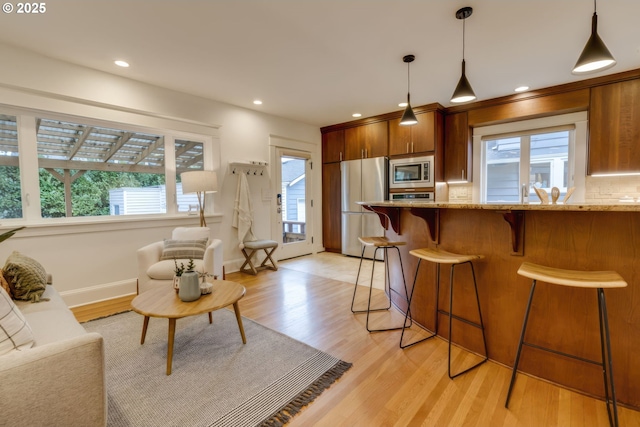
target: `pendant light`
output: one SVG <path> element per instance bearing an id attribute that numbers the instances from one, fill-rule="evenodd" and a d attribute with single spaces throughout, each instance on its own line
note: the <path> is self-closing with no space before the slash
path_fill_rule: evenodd
<path id="1" fill-rule="evenodd" d="M 417 119 L 412 109 L 410 102 L 410 63 L 414 61 L 415 57 L 414 55 L 407 55 L 403 57 L 403 62 L 407 63 L 408 71 L 408 83 L 407 104 L 406 108 L 402 116 L 401 120 L 399 124 L 403 126 L 407 126 L 414 125 L 418 123 Z"/>
<path id="2" fill-rule="evenodd" d="M 465 47 L 465 19 L 472 15 L 473 9 L 470 7 L 465 7 L 458 10 L 455 15 L 457 19 L 463 20 L 463 45 L 462 74 L 460 79 L 452 96 L 451 101 L 453 103 L 461 103 L 471 101 L 476 99 L 476 96 L 466 76 L 465 69 L 464 49 Z"/>
<path id="3" fill-rule="evenodd" d="M 574 74 L 583 74 L 597 71 L 601 71 L 613 67 L 616 63 L 616 61 L 600 37 L 597 32 L 597 23 L 596 0 L 594 0 L 594 12 L 592 18 L 592 26 L 591 35 L 586 44 L 572 72 Z"/>

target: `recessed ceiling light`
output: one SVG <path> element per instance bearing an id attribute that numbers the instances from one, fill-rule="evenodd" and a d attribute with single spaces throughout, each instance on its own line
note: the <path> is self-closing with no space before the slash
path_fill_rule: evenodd
<path id="1" fill-rule="evenodd" d="M 253 101 L 253 104 L 258 105 L 262 105 L 263 102 L 260 100 L 257 99 Z"/>
<path id="2" fill-rule="evenodd" d="M 527 86 L 520 86 L 515 89 L 515 92 L 523 92 L 528 90 L 530 88 Z"/>
<path id="3" fill-rule="evenodd" d="M 401 102 L 403 103 L 399 103 L 398 106 L 402 108 L 408 107 L 406 106 L 409 105 L 405 102 Z"/>
<path id="4" fill-rule="evenodd" d="M 355 113 L 351 115 L 353 116 L 351 117 L 357 118 L 362 116 L 362 114 L 360 113 Z"/>
<path id="5" fill-rule="evenodd" d="M 118 66 L 125 68 L 130 66 L 128 62 L 121 60 L 117 60 L 113 62 Z"/>

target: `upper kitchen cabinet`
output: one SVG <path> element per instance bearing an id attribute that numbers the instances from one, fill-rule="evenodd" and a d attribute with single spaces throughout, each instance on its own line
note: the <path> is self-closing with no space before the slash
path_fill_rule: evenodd
<path id="1" fill-rule="evenodd" d="M 350 160 L 379 157 L 388 155 L 388 121 L 381 121 L 354 127 L 348 128 L 344 130 L 345 146 L 345 155 L 343 160 Z"/>
<path id="2" fill-rule="evenodd" d="M 389 120 L 389 155 L 392 156 L 410 154 L 420 154 L 426 152 L 433 152 L 436 147 L 436 143 L 442 136 L 442 114 L 438 111 L 431 111 L 423 113 L 416 114 L 418 123 L 411 126 L 400 126 L 400 118 Z"/>
<path id="3" fill-rule="evenodd" d="M 344 130 L 337 130 L 335 131 L 327 132 L 322 135 L 322 159 L 323 163 L 330 163 L 344 161 L 345 139 Z"/>
<path id="4" fill-rule="evenodd" d="M 472 142 L 468 120 L 468 115 L 466 111 L 445 116 L 444 157 L 444 180 L 448 182 L 457 181 L 471 181 L 472 167 Z"/>
<path id="5" fill-rule="evenodd" d="M 589 129 L 588 174 L 636 172 L 640 172 L 640 151 L 638 147 L 640 143 L 640 85 L 640 79 L 626 81 L 593 87 L 591 93 L 589 116 Z"/>

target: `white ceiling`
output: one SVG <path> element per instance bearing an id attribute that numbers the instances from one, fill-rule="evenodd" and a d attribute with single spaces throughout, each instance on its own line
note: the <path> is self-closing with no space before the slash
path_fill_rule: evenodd
<path id="1" fill-rule="evenodd" d="M 401 58 L 408 53 L 417 56 L 411 67 L 411 99 L 414 106 L 437 102 L 450 107 L 449 99 L 459 77 L 462 55 L 462 22 L 454 17 L 457 8 L 473 6 L 473 15 L 466 20 L 466 72 L 479 100 L 511 94 L 516 86 L 527 85 L 534 89 L 585 79 L 570 73 L 590 33 L 594 3 L 590 0 L 198 0 L 47 0 L 44 15 L 0 14 L 0 41 L 58 59 L 183 92 L 316 125 L 323 126 L 352 120 L 351 113 L 360 112 L 365 117 L 401 109 L 396 105 L 406 99 L 407 69 Z M 598 32 L 619 63 L 613 68 L 587 77 L 592 77 L 640 68 L 640 0 L 601 0 L 598 4 Z M 112 65 L 117 58 L 131 62 L 126 70 Z M 258 107 L 251 103 L 257 97 L 265 103 Z"/>

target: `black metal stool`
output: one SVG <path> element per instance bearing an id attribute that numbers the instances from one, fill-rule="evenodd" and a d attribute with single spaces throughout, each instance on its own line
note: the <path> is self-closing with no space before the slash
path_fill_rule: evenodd
<path id="1" fill-rule="evenodd" d="M 388 249 L 395 249 L 397 253 L 402 273 L 405 295 L 408 296 L 401 255 L 398 247 L 407 244 L 402 241 L 391 241 L 384 237 L 358 237 L 359 240 L 362 245 L 362 251 L 351 304 L 351 311 L 354 313 L 367 313 L 366 323 L 366 327 L 369 332 L 377 332 L 403 329 L 403 326 L 377 329 L 371 329 L 369 326 L 369 316 L 371 312 L 382 311 L 391 309 L 391 290 L 392 290 L 389 271 L 388 258 Z M 372 267 L 367 310 L 355 310 L 354 305 L 364 254 L 367 247 L 375 247 L 373 257 L 373 263 Z M 379 308 L 371 308 L 371 303 L 375 265 L 375 261 L 378 250 L 383 250 L 384 255 L 385 275 L 385 287 L 384 291 L 388 298 L 388 306 Z"/>
<path id="2" fill-rule="evenodd" d="M 408 309 L 405 318 L 405 322 L 400 339 L 400 348 L 406 348 L 436 336 L 438 331 L 438 313 L 447 314 L 449 319 L 448 356 L 448 375 L 452 379 L 474 368 L 487 361 L 488 357 L 486 341 L 474 268 L 472 261 L 484 258 L 482 255 L 464 255 L 451 253 L 437 248 L 424 248 L 410 251 L 410 254 L 418 258 L 418 262 L 412 290 L 409 299 L 409 306 L 414 293 L 420 265 L 422 260 L 430 261 L 436 264 L 436 290 L 435 331 L 429 336 L 408 344 L 403 344 L 403 339 L 406 328 L 411 327 L 405 323 L 411 314 Z M 477 363 L 453 375 L 451 373 L 451 363 L 452 319 L 455 319 L 478 328 L 482 331 L 482 335 L 484 348 L 484 359 Z M 454 267 L 464 264 L 469 264 L 472 274 L 479 317 L 479 323 L 473 322 L 459 316 L 453 314 Z M 439 295 L 440 264 L 450 264 L 450 276 L 449 311 L 445 312 L 437 308 Z"/>
<path id="3" fill-rule="evenodd" d="M 525 345 L 581 361 L 598 365 L 603 368 L 605 396 L 610 424 L 617 427 L 618 421 L 617 406 L 612 368 L 611 351 L 609 329 L 604 288 L 617 288 L 624 287 L 628 285 L 619 274 L 613 271 L 581 271 L 552 268 L 531 263 L 525 261 L 518 270 L 518 274 L 533 280 L 529 298 L 524 317 L 523 324 L 508 392 L 504 407 L 508 407 L 510 397 L 514 384 L 523 344 Z M 525 342 L 524 340 L 529 314 L 536 285 L 538 280 L 546 283 L 565 286 L 597 289 L 600 331 L 600 339 L 602 358 L 601 362 L 586 359 L 573 355 Z"/>

